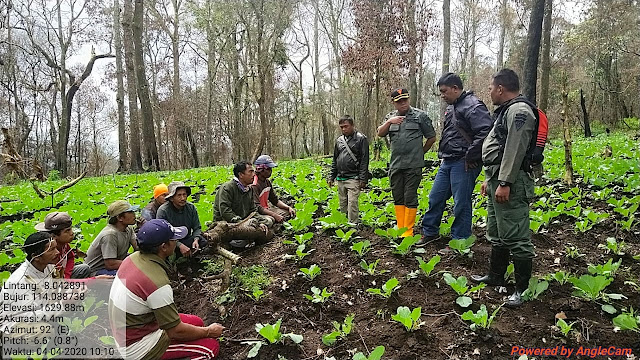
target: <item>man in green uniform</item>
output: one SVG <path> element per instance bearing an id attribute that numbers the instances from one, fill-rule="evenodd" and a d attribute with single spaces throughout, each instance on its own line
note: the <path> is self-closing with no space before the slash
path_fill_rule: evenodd
<path id="1" fill-rule="evenodd" d="M 383 137 L 389 135 L 391 146 L 391 156 L 389 168 L 389 174 L 396 214 L 398 228 L 408 228 L 402 235 L 404 237 L 413 235 L 413 228 L 415 223 L 418 203 L 417 196 L 417 190 L 421 180 L 424 163 L 424 155 L 431 147 L 435 141 L 435 133 L 430 119 L 424 111 L 410 106 L 409 101 L 409 92 L 405 89 L 396 89 L 391 94 L 391 100 L 396 110 L 387 114 L 382 125 L 378 127 L 377 132 L 378 136 Z M 423 137 L 427 139 L 423 144 Z"/>
<path id="2" fill-rule="evenodd" d="M 510 308 L 522 305 L 521 294 L 527 288 L 532 270 L 532 260 L 535 255 L 531 240 L 529 210 L 529 198 L 533 197 L 534 189 L 533 179 L 522 167 L 532 137 L 536 128 L 536 119 L 530 103 L 519 93 L 520 89 L 518 75 L 511 69 L 502 69 L 495 75 L 489 88 L 492 102 L 499 107 L 493 112 L 496 119 L 494 126 L 483 144 L 482 159 L 484 164 L 485 178 L 481 191 L 483 195 L 488 194 L 487 238 L 492 246 L 489 275 L 481 276 L 472 276 L 472 280 L 498 286 L 504 285 L 504 274 L 508 266 L 510 252 L 513 256 L 516 282 L 515 290 L 506 303 Z"/>

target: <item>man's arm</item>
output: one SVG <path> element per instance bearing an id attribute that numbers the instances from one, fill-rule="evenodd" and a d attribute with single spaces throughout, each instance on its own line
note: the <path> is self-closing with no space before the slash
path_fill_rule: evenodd
<path id="1" fill-rule="evenodd" d="M 476 163 L 481 161 L 482 157 L 482 146 L 485 139 L 493 127 L 493 119 L 484 103 L 480 102 L 479 104 L 469 109 L 464 116 L 468 123 L 472 131 L 473 141 L 470 145 L 465 156 L 467 163 Z"/>
<path id="2" fill-rule="evenodd" d="M 392 124 L 401 124 L 404 120 L 405 116 L 395 116 L 391 117 L 391 113 L 385 117 L 385 121 L 382 125 L 377 128 L 377 135 L 380 137 L 384 137 L 389 133 L 389 129 Z"/>
<path id="3" fill-rule="evenodd" d="M 118 270 L 123 260 L 119 260 L 111 258 L 109 259 L 104 259 L 105 269 L 110 270 Z"/>
<path id="4" fill-rule="evenodd" d="M 233 200 L 229 190 L 228 190 L 226 185 L 222 185 L 215 197 L 220 197 L 219 207 L 219 211 L 224 221 L 229 222 L 238 222 L 239 220 L 233 218 L 239 218 L 241 217 L 233 212 L 232 207 Z"/>
<path id="5" fill-rule="evenodd" d="M 429 138 L 425 141 L 425 142 L 423 146 L 423 152 L 425 153 L 429 151 L 429 150 L 435 142 L 436 141 L 436 137 L 434 136 Z"/>
<path id="6" fill-rule="evenodd" d="M 363 137 L 360 143 L 360 148 L 361 146 L 360 152 L 362 155 L 361 159 L 359 159 L 359 181 L 366 183 L 368 180 L 369 153 L 369 143 L 367 138 L 363 134 Z"/>
<path id="7" fill-rule="evenodd" d="M 420 119 L 419 123 L 423 136 L 427 139 L 423 146 L 423 152 L 426 153 L 432 146 L 436 140 L 436 134 L 434 129 L 432 125 L 432 121 L 424 111 L 420 115 Z"/>
<path id="8" fill-rule="evenodd" d="M 118 257 L 117 240 L 116 235 L 110 234 L 105 236 L 101 239 L 101 243 L 100 245 L 102 258 L 104 259 L 105 268 L 108 270 L 117 270 L 122 262 Z"/>

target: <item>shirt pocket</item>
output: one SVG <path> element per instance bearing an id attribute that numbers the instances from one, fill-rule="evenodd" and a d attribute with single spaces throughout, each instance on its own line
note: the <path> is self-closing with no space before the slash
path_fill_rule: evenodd
<path id="1" fill-rule="evenodd" d="M 405 129 L 406 133 L 407 141 L 410 141 L 423 136 L 419 124 L 414 122 L 409 122 L 405 124 Z"/>

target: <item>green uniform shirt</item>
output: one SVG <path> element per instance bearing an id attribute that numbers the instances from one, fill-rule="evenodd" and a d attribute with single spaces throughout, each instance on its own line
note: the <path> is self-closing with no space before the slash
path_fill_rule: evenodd
<path id="1" fill-rule="evenodd" d="M 535 130 L 536 122 L 535 116 L 531 108 L 525 102 L 517 102 L 510 105 L 502 114 L 502 118 L 496 120 L 492 129 L 483 144 L 482 151 L 482 159 L 484 164 L 485 178 L 488 180 L 497 176 L 497 180 L 511 183 L 515 182 L 521 167 L 532 137 Z M 501 135 L 506 129 L 506 142 L 504 142 L 504 150 L 501 150 L 501 143 L 500 139 Z M 499 115 L 502 111 L 501 106 L 493 112 Z M 503 125 L 503 130 L 498 128 Z"/>
<path id="2" fill-rule="evenodd" d="M 411 106 L 405 117 L 404 121 L 400 124 L 390 124 L 388 135 L 391 143 L 391 150 L 390 169 L 395 170 L 415 168 L 423 168 L 424 162 L 423 137 L 427 139 L 436 136 L 431 120 L 423 110 Z M 398 115 L 397 111 L 393 111 L 385 116 L 384 121 L 389 119 Z"/>
<path id="3" fill-rule="evenodd" d="M 239 188 L 234 179 L 221 185 L 216 194 L 214 204 L 214 221 L 238 222 L 246 218 L 251 213 L 258 210 L 254 201 L 254 194 L 251 190 L 244 192 Z"/>

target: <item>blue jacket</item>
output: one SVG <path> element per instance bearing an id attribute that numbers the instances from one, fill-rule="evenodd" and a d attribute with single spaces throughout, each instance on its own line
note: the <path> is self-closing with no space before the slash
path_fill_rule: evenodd
<path id="1" fill-rule="evenodd" d="M 463 158 L 470 163 L 482 161 L 482 145 L 486 137 L 492 128 L 494 121 L 485 104 L 474 95 L 472 91 L 463 91 L 454 104 L 448 105 L 445 111 L 445 120 L 439 147 L 438 154 L 439 158 L 447 160 L 457 160 Z M 470 141 L 466 139 L 462 132 L 466 134 Z"/>

